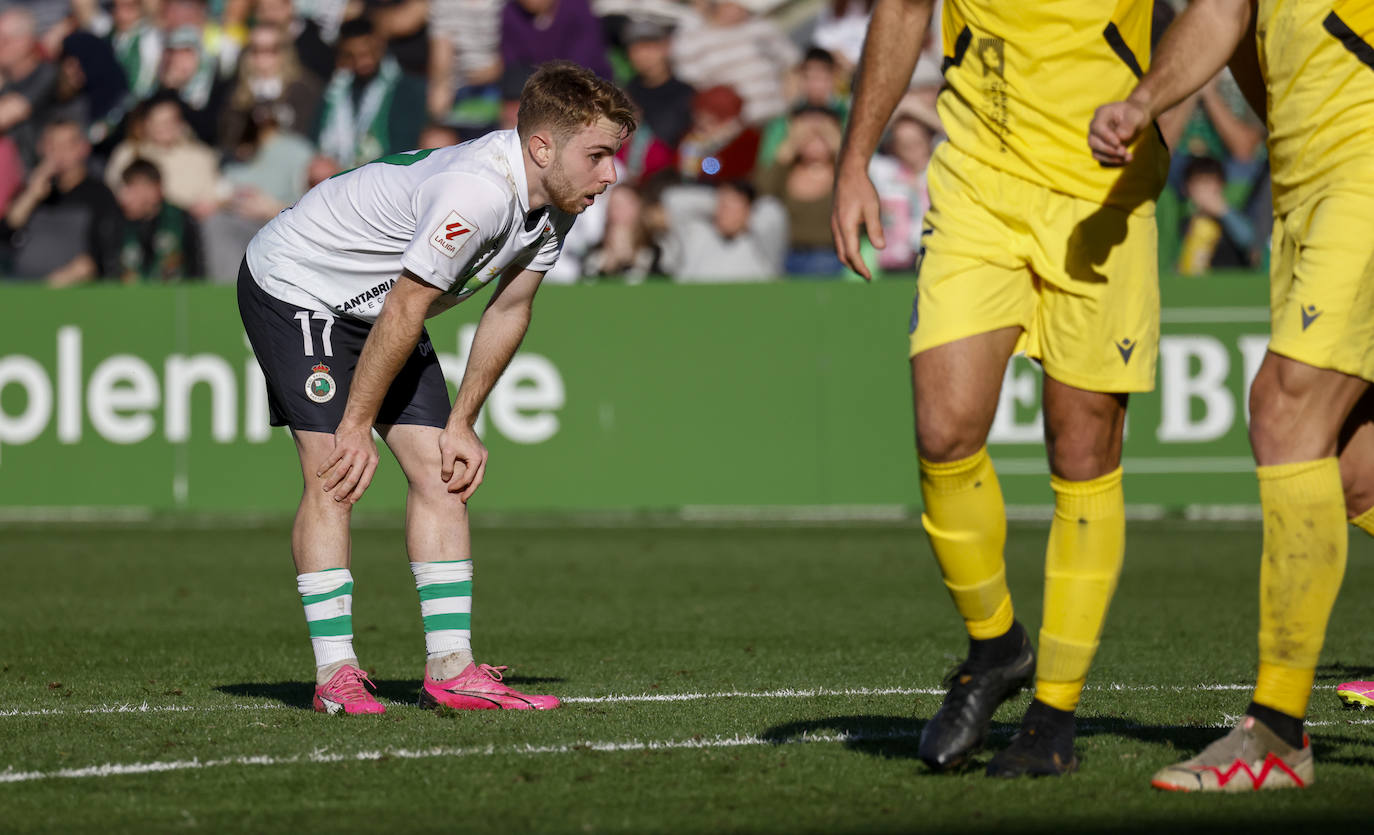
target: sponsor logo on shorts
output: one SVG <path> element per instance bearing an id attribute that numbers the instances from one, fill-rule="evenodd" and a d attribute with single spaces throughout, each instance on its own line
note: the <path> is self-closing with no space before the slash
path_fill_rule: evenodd
<path id="1" fill-rule="evenodd" d="M 476 237 L 477 227 L 452 210 L 445 219 L 434 231 L 430 237 L 430 244 L 441 253 L 447 257 L 452 258 L 465 246 L 468 240 Z"/>
<path id="2" fill-rule="evenodd" d="M 312 374 L 307 377 L 305 388 L 307 397 L 315 403 L 326 403 L 334 398 L 336 391 L 336 385 L 334 379 L 329 375 L 330 367 L 321 364 L 313 367 Z"/>
<path id="3" fill-rule="evenodd" d="M 1300 309 L 1302 324 L 1302 330 L 1306 331 L 1315 320 L 1322 315 L 1323 311 L 1319 310 L 1315 305 L 1307 304 L 1309 305 L 1303 305 Z"/>
<path id="4" fill-rule="evenodd" d="M 1123 359 L 1123 364 L 1129 364 L 1131 358 L 1137 344 L 1138 343 L 1129 338 L 1124 338 L 1114 344 Z"/>

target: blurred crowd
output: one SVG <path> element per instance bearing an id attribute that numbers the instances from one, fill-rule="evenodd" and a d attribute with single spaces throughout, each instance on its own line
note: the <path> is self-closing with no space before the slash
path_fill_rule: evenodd
<path id="1" fill-rule="evenodd" d="M 537 63 L 571 59 L 623 84 L 641 112 L 641 127 L 619 154 L 620 181 L 577 224 L 549 281 L 742 281 L 852 278 L 837 259 L 828 230 L 834 170 L 872 0 L 27 0 L 0 9 L 0 279 L 62 285 L 91 282 L 233 281 L 246 244 L 260 226 L 324 178 L 389 153 L 450 144 L 513 125 L 520 89 Z M 1262 129 L 1227 79 L 1220 78 L 1160 126 L 1179 153 L 1161 207 L 1162 267 L 1198 275 L 1216 267 L 1259 265 L 1265 256 L 1268 193 Z M 934 104 L 941 84 L 938 27 L 934 29 L 870 172 L 882 203 L 887 249 L 865 254 L 880 274 L 909 274 L 916 261 L 927 198 L 924 169 L 942 133 Z M 1169 3 L 1159 0 L 1157 25 L 1171 16 Z"/>

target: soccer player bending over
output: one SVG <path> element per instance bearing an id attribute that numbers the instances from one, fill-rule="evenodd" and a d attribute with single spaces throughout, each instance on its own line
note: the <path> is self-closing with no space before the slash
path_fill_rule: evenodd
<path id="1" fill-rule="evenodd" d="M 1153 131 L 1137 141 L 1129 164 L 1110 168 L 1097 164 L 1083 142 L 1100 90 L 1128 92 L 1149 60 L 1150 0 L 1011 3 L 994 0 L 944 0 L 942 16 L 945 82 L 937 109 L 950 139 L 935 151 L 928 172 L 931 207 L 926 217 L 909 341 L 924 526 L 947 588 L 970 636 L 969 654 L 952 676 L 943 705 L 922 731 L 918 756 L 935 771 L 960 767 L 983 744 L 996 707 L 1035 678 L 1035 696 L 1014 739 L 986 766 L 990 776 L 1062 775 L 1076 768 L 1074 716 L 1123 562 L 1125 531 L 1120 455 L 1128 393 L 1153 389 L 1158 338 L 1157 248 L 1153 203 L 1163 182 L 1168 152 Z M 1026 630 L 1016 621 L 1003 567 L 1007 514 L 986 445 L 1008 360 L 1018 350 L 1039 361 L 1044 371 L 1045 434 L 1056 508 L 1048 542 L 1038 666 Z M 866 175 L 867 162 L 910 79 L 931 13 L 930 0 L 878 0 L 867 35 L 853 112 L 839 166 L 832 225 L 839 254 L 851 267 L 867 276 L 858 248 L 861 225 L 879 248 L 884 245 L 877 193 Z"/>
<path id="2" fill-rule="evenodd" d="M 1325 631 L 1343 576 L 1348 550 L 1347 520 L 1374 535 L 1374 425 L 1369 383 L 1374 380 L 1374 44 L 1374 6 L 1364 0 L 1311 3 L 1275 0 L 1195 0 L 1167 31 L 1153 66 L 1126 99 L 1100 107 L 1092 123 L 1088 144 L 1103 163 L 1132 165 L 1130 146 L 1158 113 L 1202 86 L 1229 60 L 1250 101 L 1267 120 L 1275 219 L 1271 263 L 1271 342 L 1250 392 L 1250 439 L 1256 462 L 1263 519 L 1258 678 L 1249 708 L 1237 727 L 1193 758 L 1157 772 L 1152 785 L 1167 790 L 1240 791 L 1308 786 L 1314 778 L 1313 756 L 1303 726 Z M 1342 686 L 1342 697 L 1357 696 L 1352 683 Z"/>
<path id="3" fill-rule="evenodd" d="M 263 228 L 249 245 L 237 286 L 243 323 L 266 378 L 273 425 L 291 426 L 305 484 L 292 535 L 292 551 L 317 666 L 316 711 L 379 715 L 385 707 L 370 695 L 352 643 L 349 521 L 352 508 L 367 489 L 379 460 L 371 432 L 378 431 L 407 477 L 406 546 L 420 601 L 428 653 L 420 704 L 461 709 L 558 707 L 558 698 L 520 693 L 501 683 L 501 668 L 475 663 L 469 642 L 473 568 L 466 503 L 483 480 L 488 453 L 472 427 L 480 409 L 528 329 L 535 292 L 578 215 L 616 179 L 612 157 L 636 126 L 631 104 L 622 91 L 575 64 L 546 63 L 530 78 L 521 95 L 517 130 L 496 132 L 464 144 L 391 155 L 324 181 Z M 497 282 L 479 323 L 454 406 L 423 320 L 464 301 L 492 282 Z"/>

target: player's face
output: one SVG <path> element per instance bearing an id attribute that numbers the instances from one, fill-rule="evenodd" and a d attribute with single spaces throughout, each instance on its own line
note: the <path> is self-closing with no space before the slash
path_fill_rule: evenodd
<path id="1" fill-rule="evenodd" d="M 583 128 L 564 142 L 558 150 L 546 176 L 545 185 L 551 201 L 557 209 L 572 214 L 579 214 L 591 206 L 597 196 L 617 180 L 613 157 L 626 137 L 620 125 L 602 116 L 596 123 Z"/>

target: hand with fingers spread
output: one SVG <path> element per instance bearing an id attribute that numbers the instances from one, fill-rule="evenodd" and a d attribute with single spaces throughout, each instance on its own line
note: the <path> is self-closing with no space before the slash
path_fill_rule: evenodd
<path id="1" fill-rule="evenodd" d="M 483 481 L 488 451 L 471 426 L 463 422 L 450 423 L 440 435 L 439 443 L 441 458 L 441 479 L 446 483 L 448 492 L 455 493 L 466 503 Z"/>
<path id="2" fill-rule="evenodd" d="M 370 484 L 375 472 L 379 458 L 371 433 L 371 427 L 359 428 L 340 425 L 334 435 L 334 448 L 330 457 L 315 475 L 323 480 L 323 490 L 332 494 L 335 501 L 356 504 Z"/>
<path id="3" fill-rule="evenodd" d="M 1098 107 L 1090 124 L 1088 143 L 1095 159 L 1106 166 L 1123 166 L 1133 159 L 1130 147 L 1148 127 L 1152 120 L 1147 110 L 1139 104 L 1129 100 L 1114 102 Z"/>
<path id="4" fill-rule="evenodd" d="M 841 165 L 836 181 L 831 226 L 837 254 L 844 264 L 867 280 L 871 280 L 872 276 L 862 257 L 860 239 L 861 227 L 876 248 L 885 249 L 885 241 L 881 221 L 879 197 L 864 167 Z"/>

